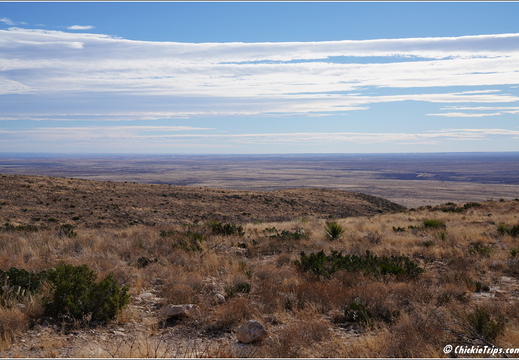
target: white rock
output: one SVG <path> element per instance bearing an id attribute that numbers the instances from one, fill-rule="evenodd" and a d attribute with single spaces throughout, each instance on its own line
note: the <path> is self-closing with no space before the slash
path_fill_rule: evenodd
<path id="1" fill-rule="evenodd" d="M 263 325 L 259 321 L 251 320 L 246 322 L 242 325 L 236 330 L 236 337 L 239 342 L 244 343 L 249 343 L 255 341 L 263 340 L 269 336 L 267 331 Z"/>
<path id="2" fill-rule="evenodd" d="M 216 293 L 215 296 L 216 301 L 219 303 L 224 303 L 226 300 L 224 296 L 225 295 L 219 294 L 221 293 Z"/>

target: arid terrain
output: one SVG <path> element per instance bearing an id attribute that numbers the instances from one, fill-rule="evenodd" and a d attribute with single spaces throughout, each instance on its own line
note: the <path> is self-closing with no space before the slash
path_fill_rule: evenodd
<path id="1" fill-rule="evenodd" d="M 266 191 L 299 188 L 320 188 L 359 192 L 387 199 L 409 208 L 452 202 L 460 203 L 501 199 L 513 199 L 519 196 L 519 153 L 380 154 L 315 154 L 281 155 L 174 155 L 167 156 L 153 155 L 78 155 L 74 156 L 58 155 L 26 155 L 4 154 L 0 156 L 0 174 L 13 175 L 41 175 L 59 177 L 69 177 L 93 180 L 163 184 L 251 191 L 256 190 Z"/>
<path id="2" fill-rule="evenodd" d="M 195 186 L 95 181 L 71 178 L 0 174 L 0 267 L 4 272 L 14 267 L 36 274 L 58 268 L 61 262 L 75 266 L 86 265 L 104 282 L 111 273 L 116 284 L 127 287 L 128 303 L 109 321 L 94 321 L 92 312 L 78 318 L 49 314 L 47 305 L 58 287 L 44 281 L 33 289 L 19 279 L 7 279 L 0 295 L 0 357 L 269 357 L 449 357 L 443 350 L 446 345 L 485 346 L 499 348 L 519 348 L 519 202 L 517 198 L 458 203 L 452 202 L 409 209 L 374 196 L 327 189 L 305 188 L 270 191 L 234 190 Z M 236 340 L 237 329 L 249 319 L 261 322 L 269 335 L 265 339 L 245 344 Z M 183 305 L 184 313 L 172 316 L 164 312 L 168 305 Z"/>
<path id="3" fill-rule="evenodd" d="M 46 228 L 57 223 L 71 223 L 80 227 L 118 227 L 137 224 L 154 225 L 166 225 L 182 223 L 214 220 L 243 223 L 258 221 L 287 221 L 304 217 L 319 218 L 328 217 L 339 218 L 363 215 L 371 215 L 405 208 L 386 200 L 368 195 L 325 189 L 292 189 L 269 191 L 251 191 L 165 185 L 154 185 L 122 182 L 90 181 L 78 179 L 15 175 L 0 175 L 0 200 L 2 217 L 14 223 L 34 225 L 39 227 Z"/>

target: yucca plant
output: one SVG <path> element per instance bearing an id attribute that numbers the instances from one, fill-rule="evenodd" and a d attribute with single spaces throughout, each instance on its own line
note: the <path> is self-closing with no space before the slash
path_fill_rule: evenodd
<path id="1" fill-rule="evenodd" d="M 326 224 L 325 230 L 326 234 L 330 239 L 331 240 L 337 240 L 341 238 L 344 231 L 343 227 L 341 225 L 334 221 L 327 221 Z"/>

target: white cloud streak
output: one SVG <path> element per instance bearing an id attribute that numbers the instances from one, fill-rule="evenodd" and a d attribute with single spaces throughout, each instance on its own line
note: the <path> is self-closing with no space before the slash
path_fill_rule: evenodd
<path id="1" fill-rule="evenodd" d="M 500 112 L 496 113 L 466 113 L 456 112 L 452 112 L 450 113 L 426 114 L 429 116 L 433 116 L 452 117 L 479 117 L 498 116 L 504 114 Z"/>
<path id="2" fill-rule="evenodd" d="M 385 143 L 398 143 L 413 144 L 434 143 L 442 140 L 451 141 L 479 141 L 497 137 L 514 138 L 519 138 L 519 130 L 499 129 L 449 129 L 429 131 L 422 133 L 366 133 L 350 132 L 328 133 L 269 133 L 227 134 L 199 133 L 200 129 L 206 131 L 212 129 L 178 126 L 110 126 L 106 127 L 66 127 L 38 128 L 22 130 L 0 130 L 0 139 L 6 140 L 29 141 L 45 139 L 45 142 L 89 142 L 93 144 L 103 141 L 109 141 L 113 143 L 130 141 L 138 143 L 154 144 L 158 143 L 171 144 L 188 143 L 194 141 L 212 142 L 232 144 L 304 144 L 357 143 L 362 144 Z M 187 131 L 196 133 L 183 133 Z"/>
<path id="3" fill-rule="evenodd" d="M 16 25 L 16 22 L 15 22 L 8 18 L 4 17 L 2 18 L 0 18 L 0 22 L 2 22 L 6 24 L 7 25 L 12 26 Z"/>
<path id="4" fill-rule="evenodd" d="M 94 26 L 88 25 L 83 26 L 81 25 L 74 25 L 67 27 L 67 29 L 72 30 L 89 30 L 94 28 Z"/>
<path id="5" fill-rule="evenodd" d="M 275 115 L 345 113 L 368 108 L 370 104 L 411 100 L 416 101 L 455 103 L 502 103 L 519 101 L 519 97 L 497 91 L 420 93 L 419 89 L 404 95 L 370 95 L 364 89 L 402 89 L 436 87 L 447 89 L 454 86 L 494 86 L 519 84 L 519 34 L 510 34 L 431 38 L 387 39 L 355 41 L 260 43 L 187 43 L 135 41 L 111 37 L 106 35 L 11 28 L 0 32 L 0 94 L 54 95 L 58 100 L 61 93 L 81 99 L 86 94 L 103 94 L 106 102 L 132 102 L 137 96 L 142 104 L 134 119 L 156 118 L 157 108 L 164 114 L 175 117 L 210 115 Z M 362 57 L 392 57 L 393 63 L 363 63 Z M 25 114 L 27 119 L 45 118 L 40 111 Z M 355 57 L 356 63 L 345 63 L 332 57 Z M 21 118 L 20 111 L 1 114 L 5 118 Z M 445 114 L 429 114 L 436 116 L 454 116 L 458 111 Z M 64 111 L 47 114 L 54 117 Z M 455 116 L 491 116 L 467 114 Z M 125 114 L 119 119 L 129 119 Z M 82 26 L 73 26 L 79 31 Z M 192 103 L 183 100 L 190 98 Z"/>

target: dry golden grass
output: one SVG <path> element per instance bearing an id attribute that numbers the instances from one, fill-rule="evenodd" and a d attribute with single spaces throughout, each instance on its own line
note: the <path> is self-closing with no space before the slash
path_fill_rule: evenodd
<path id="1" fill-rule="evenodd" d="M 53 267 L 62 261 L 76 265 L 87 264 L 102 279 L 111 272 L 120 284 L 130 286 L 131 302 L 115 321 L 92 328 L 76 327 L 77 336 L 70 336 L 67 329 L 53 326 L 52 319 L 44 319 L 40 295 L 25 300 L 5 298 L 0 306 L 0 337 L 3 355 L 37 357 L 71 356 L 80 357 L 176 357 L 195 356 L 242 357 L 446 357 L 442 350 L 445 345 L 467 342 L 467 316 L 477 307 L 484 307 L 493 321 L 502 316 L 508 319 L 504 331 L 494 340 L 494 346 L 519 347 L 519 316 L 517 310 L 519 298 L 519 258 L 513 256 L 510 250 L 519 247 L 519 238 L 498 234 L 498 224 L 519 225 L 517 201 L 490 201 L 458 212 L 444 212 L 440 209 L 426 208 L 378 215 L 335 219 L 345 230 L 341 239 L 330 241 L 325 234 L 325 218 L 298 219 L 287 222 L 262 222 L 242 223 L 245 235 L 224 236 L 213 232 L 208 223 L 191 221 L 151 226 L 141 224 L 124 227 L 75 227 L 75 236 L 64 236 L 55 228 L 41 229 L 37 232 L 11 229 L 0 230 L 0 262 L 4 271 L 14 266 L 32 271 L 39 271 Z M 387 275 L 378 277 L 341 270 L 324 279 L 300 270 L 296 264 L 303 250 L 306 254 L 322 250 L 361 255 L 368 251 L 379 256 L 406 255 L 426 270 L 415 279 Z M 252 319 L 262 322 L 270 332 L 270 338 L 254 345 L 236 344 L 232 333 L 242 322 Z M 185 318 L 166 323 L 160 321 L 157 310 L 165 304 L 195 304 L 196 308 Z M 360 301 L 370 312 L 372 318 L 367 324 L 347 318 L 344 311 L 353 301 Z M 424 228 L 425 219 L 442 220 L 446 227 Z M 304 233 L 302 238 L 280 235 Z M 225 302 L 217 301 L 217 293 L 226 297 Z M 198 239 L 195 247 L 188 241 Z"/>

